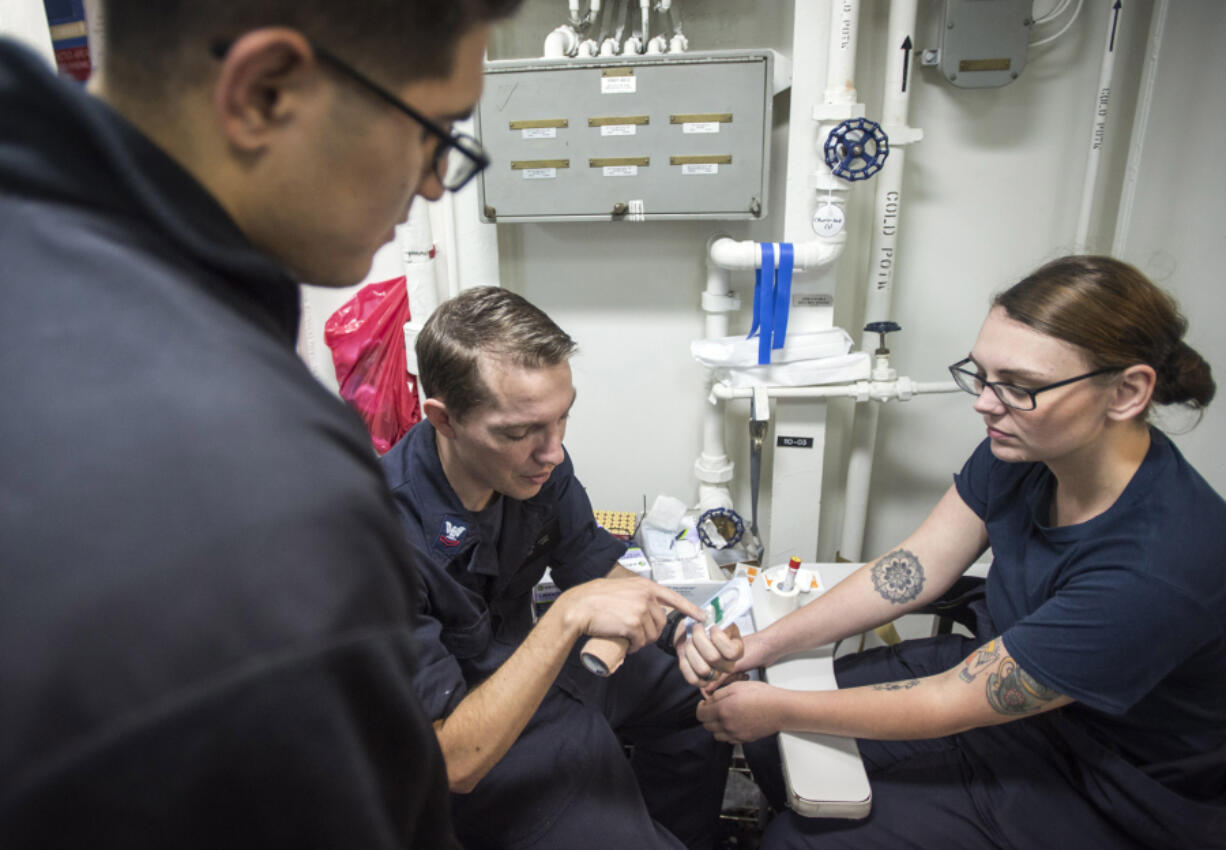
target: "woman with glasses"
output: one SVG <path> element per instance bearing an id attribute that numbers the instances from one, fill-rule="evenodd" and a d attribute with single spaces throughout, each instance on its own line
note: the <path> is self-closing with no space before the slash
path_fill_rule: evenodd
<path id="1" fill-rule="evenodd" d="M 928 518 L 908 539 L 813 602 L 744 641 L 736 671 L 766 667 L 783 656 L 855 634 L 937 601 L 990 546 L 993 558 L 975 637 L 945 635 L 852 655 L 837 661 L 838 692 L 784 691 L 733 676 L 711 684 L 698 716 L 721 738 L 747 743 L 760 782 L 779 810 L 784 805 L 774 732 L 812 731 L 857 737 L 873 789 L 872 813 L 863 821 L 808 819 L 784 810 L 765 836 L 765 848 L 890 847 L 894 848 L 1226 847 L 1226 503 L 1147 418 L 1153 405 L 1183 405 L 1202 412 L 1215 394 L 1209 364 L 1182 340 L 1187 325 L 1171 299 L 1131 266 L 1107 257 L 1076 256 L 1053 261 L 996 297 L 968 356 L 950 368 L 986 425 L 986 435 Z M 714 663 L 727 663 L 699 631 L 683 650 L 694 685 Z"/>

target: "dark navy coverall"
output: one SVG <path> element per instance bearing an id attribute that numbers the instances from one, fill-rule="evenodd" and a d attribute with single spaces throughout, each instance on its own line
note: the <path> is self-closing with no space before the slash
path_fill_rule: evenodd
<path id="1" fill-rule="evenodd" d="M 700 694 L 681 678 L 675 659 L 651 645 L 632 655 L 610 679 L 597 678 L 577 663 L 577 647 L 516 743 L 471 793 L 451 795 L 456 831 L 468 848 L 689 848 L 713 847 L 730 751 L 698 725 L 694 712 Z M 591 505 L 567 455 L 537 495 L 523 502 L 503 495 L 496 543 L 479 517 L 466 510 L 448 482 L 438 459 L 434 426 L 423 420 L 382 459 L 406 536 L 417 553 L 419 618 L 415 633 L 421 666 L 413 682 L 429 718 L 442 718 L 513 653 L 532 627 L 531 593 L 547 567 L 561 590 L 607 574 L 626 547 L 595 523 Z M 633 743 L 633 759 L 626 758 L 623 742 Z"/>

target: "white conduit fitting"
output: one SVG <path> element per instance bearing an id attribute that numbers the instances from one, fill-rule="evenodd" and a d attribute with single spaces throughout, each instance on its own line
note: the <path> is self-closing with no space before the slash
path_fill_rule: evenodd
<path id="1" fill-rule="evenodd" d="M 1100 165 L 1101 152 L 1106 142 L 1107 121 L 1110 109 L 1111 89 L 1115 57 L 1115 43 L 1119 36 L 1120 8 L 1109 9 L 1099 80 L 1094 103 L 1089 147 L 1074 245 L 1076 253 L 1084 253 L 1088 247 L 1090 225 Z"/>
<path id="2" fill-rule="evenodd" d="M 575 29 L 569 23 L 555 28 L 545 39 L 543 57 L 548 58 L 563 58 L 574 55 L 578 49 L 580 39 Z"/>
<path id="3" fill-rule="evenodd" d="M 896 247 L 907 146 L 923 137 L 922 132 L 907 125 L 911 80 L 910 69 L 906 66 L 915 52 L 902 46 L 913 43 L 917 0 L 891 0 L 886 37 L 887 66 L 883 94 L 882 124 L 890 143 L 890 154 L 881 172 L 876 176 L 874 226 L 870 248 L 864 318 L 865 324 L 891 319 L 894 288 L 894 273 L 897 266 Z M 861 557 L 866 524 L 880 408 L 875 405 L 853 412 L 842 528 L 838 549 L 839 556 L 855 561 Z M 873 377 L 877 379 L 893 378 L 887 357 L 882 356 Z M 877 333 L 863 332 L 861 350 L 870 351 L 878 346 Z"/>

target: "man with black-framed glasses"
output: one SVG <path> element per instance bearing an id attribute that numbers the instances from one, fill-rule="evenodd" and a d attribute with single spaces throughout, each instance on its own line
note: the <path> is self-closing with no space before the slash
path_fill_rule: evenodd
<path id="1" fill-rule="evenodd" d="M 106 0 L 107 54 L 89 94 L 53 76 L 36 54 L 0 40 L 0 285 L 21 302 L 0 316 L 5 472 L 0 478 L 0 588 L 0 704 L 0 847 L 22 848 L 456 848 L 442 753 L 412 684 L 419 663 L 414 639 L 415 569 L 363 425 L 344 404 L 321 388 L 295 353 L 301 282 L 327 286 L 357 284 L 418 196 L 431 200 L 463 185 L 489 162 L 478 141 L 451 128 L 472 112 L 479 95 L 488 24 L 512 11 L 519 0 L 350 0 L 246 0 L 242 3 Z"/>

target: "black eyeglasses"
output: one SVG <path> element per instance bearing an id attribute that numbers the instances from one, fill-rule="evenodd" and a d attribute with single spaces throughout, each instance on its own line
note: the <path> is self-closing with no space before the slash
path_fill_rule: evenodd
<path id="1" fill-rule="evenodd" d="M 454 192 L 459 190 L 490 164 L 490 159 L 480 142 L 471 135 L 449 128 L 444 128 L 421 113 L 316 42 L 309 40 L 312 49 L 320 61 L 344 75 L 412 119 L 437 140 L 431 167 L 444 189 Z M 218 41 L 209 46 L 212 53 L 218 60 L 225 56 L 234 42 Z M 450 156 L 452 150 L 458 152 L 459 156 Z"/>
<path id="2" fill-rule="evenodd" d="M 950 366 L 949 370 L 955 383 L 960 389 L 977 397 L 981 395 L 984 387 L 989 387 L 1000 401 L 1006 406 L 1021 410 L 1034 410 L 1037 405 L 1036 395 L 1039 393 L 1103 374 L 1118 371 L 1123 367 L 1107 367 L 1033 389 L 1029 389 L 1005 382 L 988 381 L 976 372 L 962 368 L 973 361 L 968 357 Z"/>

